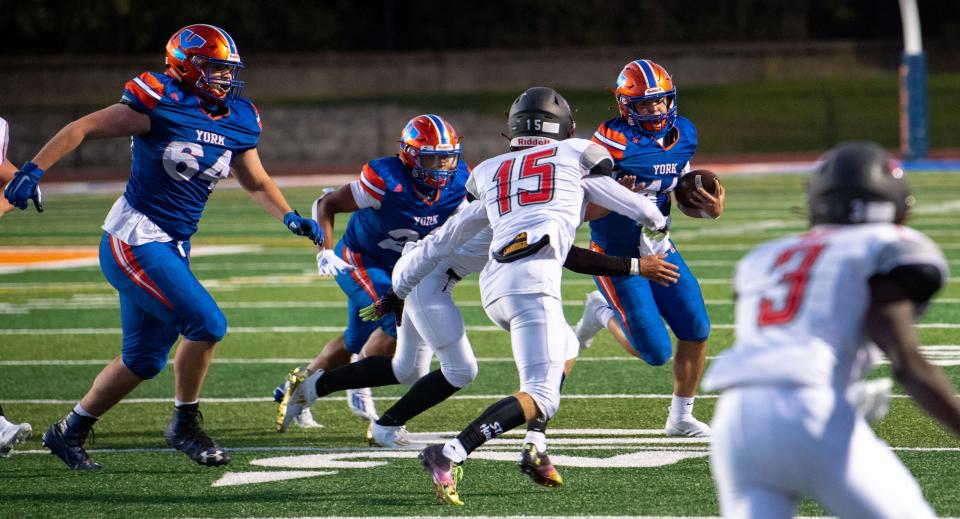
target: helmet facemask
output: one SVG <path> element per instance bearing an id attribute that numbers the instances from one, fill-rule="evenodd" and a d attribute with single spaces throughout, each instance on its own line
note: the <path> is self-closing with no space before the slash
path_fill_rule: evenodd
<path id="1" fill-rule="evenodd" d="M 676 89 L 664 92 L 659 92 L 641 96 L 632 96 L 620 95 L 617 101 L 621 108 L 621 112 L 625 117 L 630 125 L 638 128 L 642 134 L 652 138 L 663 138 L 675 124 L 677 114 Z M 665 111 L 661 113 L 651 113 L 643 106 L 665 99 Z"/>
<path id="2" fill-rule="evenodd" d="M 194 86 L 197 92 L 212 101 L 219 103 L 239 96 L 245 83 L 237 79 L 240 71 L 243 66 L 242 62 L 217 59 L 199 55 L 192 55 L 189 59 L 200 73 Z"/>
<path id="3" fill-rule="evenodd" d="M 404 144 L 403 151 L 413 158 L 413 164 L 411 168 L 411 176 L 421 187 L 427 190 L 442 189 L 455 177 L 457 171 L 462 150 L 459 145 L 439 145 L 435 148 L 424 146 L 418 149 L 414 146 Z"/>

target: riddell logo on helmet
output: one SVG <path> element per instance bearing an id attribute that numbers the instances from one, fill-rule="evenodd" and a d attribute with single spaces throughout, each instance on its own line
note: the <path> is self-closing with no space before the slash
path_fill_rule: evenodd
<path id="1" fill-rule="evenodd" d="M 519 136 L 514 139 L 513 145 L 518 146 L 538 146 L 552 143 L 554 140 L 544 137 L 531 137 Z"/>
<path id="2" fill-rule="evenodd" d="M 645 90 L 645 95 L 649 95 L 653 94 L 662 93 L 664 92 L 663 88 L 658 86 L 659 87 L 649 88 Z"/>

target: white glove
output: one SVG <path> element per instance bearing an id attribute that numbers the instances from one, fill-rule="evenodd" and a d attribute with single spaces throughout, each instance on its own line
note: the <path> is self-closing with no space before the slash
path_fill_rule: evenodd
<path id="1" fill-rule="evenodd" d="M 852 383 L 848 388 L 846 395 L 848 400 L 864 417 L 869 424 L 880 420 L 887 414 L 891 397 L 893 382 L 889 377 L 867 380 L 862 380 Z"/>
<path id="2" fill-rule="evenodd" d="M 318 274 L 323 278 L 330 278 L 335 277 L 341 273 L 354 271 L 355 267 L 336 256 L 332 250 L 325 249 L 317 254 Z"/>

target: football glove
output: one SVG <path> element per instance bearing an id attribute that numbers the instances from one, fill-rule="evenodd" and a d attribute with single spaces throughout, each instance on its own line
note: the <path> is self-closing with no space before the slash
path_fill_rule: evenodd
<path id="1" fill-rule="evenodd" d="M 354 266 L 344 261 L 340 258 L 331 250 L 324 249 L 316 255 L 319 275 L 324 278 L 330 278 L 335 277 L 341 273 L 350 272 L 356 269 Z"/>
<path id="2" fill-rule="evenodd" d="M 364 321 L 373 321 L 381 319 L 388 313 L 392 312 L 395 317 L 397 326 L 401 325 L 404 300 L 399 298 L 392 290 L 388 290 L 384 295 L 372 304 L 359 310 L 359 317 Z"/>
<path id="3" fill-rule="evenodd" d="M 29 161 L 24 164 L 20 170 L 16 172 L 13 178 L 5 188 L 3 194 L 10 204 L 22 210 L 27 209 L 27 200 L 32 200 L 35 207 L 38 212 L 43 212 L 42 197 L 38 184 L 40 179 L 44 172 L 34 163 Z"/>
<path id="4" fill-rule="evenodd" d="M 293 233 L 300 236 L 305 236 L 315 244 L 320 245 L 323 239 L 323 232 L 320 228 L 319 224 L 313 219 L 302 217 L 296 210 L 285 214 L 283 221 L 285 226 Z"/>

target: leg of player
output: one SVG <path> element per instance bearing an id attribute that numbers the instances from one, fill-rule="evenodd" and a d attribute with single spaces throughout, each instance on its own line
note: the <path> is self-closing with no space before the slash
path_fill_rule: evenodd
<path id="1" fill-rule="evenodd" d="M 560 389 L 567 351 L 574 341 L 564 317 L 560 299 L 540 294 L 505 295 L 489 304 L 485 309 L 492 321 L 502 328 L 510 331 L 512 348 L 521 383 L 520 391 L 493 404 L 453 439 L 444 445 L 431 445 L 421 451 L 420 460 L 426 470 L 432 475 L 438 498 L 450 504 L 462 504 L 456 488 L 456 469 L 471 452 L 488 441 L 540 416 L 550 419 L 560 407 Z"/>
<path id="2" fill-rule="evenodd" d="M 278 406 L 276 421 L 277 430 L 282 432 L 287 428 L 282 426 L 287 411 L 287 407 L 292 389 L 290 383 L 296 379 L 298 374 L 302 371 L 304 376 L 314 372 L 319 369 L 332 369 L 350 363 L 351 354 L 346 348 L 346 342 L 344 334 L 340 334 L 326 343 L 321 351 L 310 363 L 306 369 L 296 367 L 284 377 L 284 381 L 274 389 L 274 399 Z M 324 427 L 316 421 L 308 405 L 297 414 L 291 418 L 299 427 L 307 429 Z"/>
<path id="3" fill-rule="evenodd" d="M 168 445 L 182 451 L 199 464 L 211 466 L 223 465 L 229 463 L 230 457 L 227 451 L 223 449 L 201 429 L 202 415 L 199 410 L 200 391 L 213 356 L 216 341 L 195 341 L 184 338 L 177 349 L 174 362 L 175 370 L 175 409 L 165 432 L 165 437 Z"/>
<path id="4" fill-rule="evenodd" d="M 370 388 L 375 385 L 357 387 L 353 386 L 347 392 L 347 403 L 352 413 L 359 418 L 373 422 L 379 418 Z M 381 356 L 392 357 L 397 345 L 397 339 L 377 328 L 364 345 L 360 353 L 351 357 L 351 362 L 356 362 L 368 357 Z M 374 384 L 377 386 L 395 384 L 399 382 L 394 382 Z M 372 439 L 368 430 L 367 438 L 368 442 Z"/>
<path id="5" fill-rule="evenodd" d="M 43 435 L 43 444 L 64 461 L 73 470 L 98 470 L 103 466 L 92 461 L 86 452 L 84 446 L 85 441 L 97 420 L 144 380 L 132 372 L 124 363 L 120 355 L 101 370 L 88 391 L 67 416 L 49 428 Z"/>
<path id="6" fill-rule="evenodd" d="M 540 415 L 527 423 L 527 432 L 524 439 L 519 464 L 521 472 L 528 475 L 534 483 L 547 487 L 563 486 L 563 478 L 551 461 L 548 452 L 546 433 L 549 420 Z M 576 362 L 576 357 L 568 359 L 564 367 L 564 374 L 560 387 L 562 392 L 564 382 L 571 372 Z"/>
<path id="7" fill-rule="evenodd" d="M 692 414 L 694 400 L 704 368 L 706 356 L 706 342 L 677 340 L 673 369 L 674 379 L 674 391 L 666 427 L 667 434 L 671 436 L 708 436 L 710 431 L 709 426 L 698 420 Z"/>
<path id="8" fill-rule="evenodd" d="M 6 417 L 1 405 L 0 408 L 0 458 L 6 458 L 10 456 L 13 448 L 19 443 L 27 439 L 32 433 L 32 426 L 28 423 L 22 423 L 18 424 L 10 422 Z"/>

